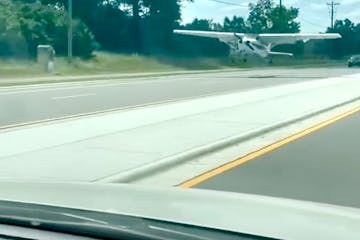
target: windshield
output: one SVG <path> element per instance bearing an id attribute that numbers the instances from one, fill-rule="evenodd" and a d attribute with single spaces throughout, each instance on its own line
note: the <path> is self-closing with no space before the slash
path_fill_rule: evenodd
<path id="1" fill-rule="evenodd" d="M 155 188 L 198 190 L 213 200 L 213 194 L 221 194 L 225 202 L 245 194 L 280 199 L 286 199 L 345 207 L 360 208 L 360 195 L 358 189 L 360 163 L 358 158 L 360 95 L 360 1 L 348 0 L 329 1 L 269 0 L 0 0 L 0 181 L 60 183 L 66 185 L 84 183 L 99 188 L 104 185 L 128 184 L 148 193 L 150 203 L 160 201 L 151 197 Z M 234 220 L 198 213 L 192 223 L 198 227 L 213 228 L 221 220 L 237 233 L 272 238 L 283 238 L 286 231 L 279 227 L 272 231 L 261 227 L 233 229 Z M 162 199 L 161 203 L 175 205 L 182 201 L 192 203 L 195 209 L 199 202 L 185 196 L 177 202 Z M 179 217 L 188 216 L 190 208 L 172 212 L 174 223 Z M 43 205 L 54 203 L 50 192 L 44 192 Z M 138 209 L 136 217 L 142 217 L 144 209 Z M 315 220 L 314 214 L 306 214 L 310 222 Z M 271 226 L 268 219 L 258 226 Z M 211 221 L 205 222 L 204 215 L 211 216 Z M 247 211 L 238 214 L 251 218 Z M 136 207 L 138 198 L 129 207 Z M 222 208 L 220 201 L 213 208 Z M 75 193 L 73 201 L 79 200 Z"/>

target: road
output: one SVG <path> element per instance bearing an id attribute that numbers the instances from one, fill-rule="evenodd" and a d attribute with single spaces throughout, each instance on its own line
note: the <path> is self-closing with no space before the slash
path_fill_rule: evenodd
<path id="1" fill-rule="evenodd" d="M 213 177 L 195 186 L 199 188 L 256 194 L 312 201 L 355 207 L 360 208 L 360 150 L 359 146 L 360 134 L 360 111 L 317 131 L 313 132 L 309 135 L 303 136 L 293 142 L 288 143 L 281 147 L 273 150 L 247 162 Z"/>
<path id="2" fill-rule="evenodd" d="M 77 115 L 145 105 L 190 98 L 195 98 L 212 94 L 219 94 L 227 92 L 242 91 L 279 85 L 344 75 L 360 72 L 360 69 L 349 69 L 345 68 L 322 68 L 294 69 L 271 68 L 199 74 L 192 74 L 136 79 L 88 82 L 84 83 L 70 83 L 14 88 L 0 88 L 0 129 L 21 124 L 51 119 L 55 119 Z"/>

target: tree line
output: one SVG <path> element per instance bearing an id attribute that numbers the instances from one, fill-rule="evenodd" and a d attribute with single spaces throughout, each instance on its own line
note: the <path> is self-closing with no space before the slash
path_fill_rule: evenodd
<path id="1" fill-rule="evenodd" d="M 222 23 L 214 23 L 212 19 L 201 19 L 195 18 L 192 22 L 181 27 L 184 29 L 192 30 L 215 31 L 235 32 L 256 34 L 261 33 L 296 33 L 300 32 L 300 23 L 296 21 L 300 9 L 291 7 L 289 8 L 282 6 L 275 5 L 274 0 L 260 0 L 255 4 L 249 4 L 249 15 L 247 19 L 239 16 L 233 16 L 232 18 L 226 17 Z"/>
<path id="2" fill-rule="evenodd" d="M 111 51 L 146 53 L 156 52 L 170 47 L 173 29 L 178 26 L 181 16 L 181 2 L 189 0 L 78 0 L 73 0 L 74 55 L 85 57 L 90 56 L 93 51 L 99 48 Z M 53 45 L 58 55 L 66 54 L 67 42 L 68 15 L 67 8 L 68 0 L 0 0 L 0 56 L 35 56 L 37 44 L 49 44 Z"/>
<path id="3" fill-rule="evenodd" d="M 0 0 L 0 56 L 5 57 L 17 57 L 21 58 L 28 57 L 34 57 L 36 54 L 36 49 L 39 44 L 49 44 L 53 46 L 59 54 L 64 54 L 67 50 L 67 36 L 68 26 L 66 9 L 60 5 L 47 5 L 35 0 Z M 98 47 L 93 33 L 81 19 L 74 19 L 73 23 L 74 27 L 74 43 L 75 55 L 84 56 L 89 56 L 93 50 Z"/>
<path id="4" fill-rule="evenodd" d="M 165 54 L 175 56 L 190 56 L 199 55 L 220 56 L 227 54 L 227 46 L 215 40 L 180 36 L 173 36 L 173 29 L 178 28 L 194 30 L 240 32 L 247 33 L 296 33 L 301 31 L 301 24 L 296 20 L 300 10 L 292 7 L 288 8 L 276 5 L 273 0 L 259 0 L 254 4 L 249 4 L 249 17 L 245 19 L 239 16 L 225 18 L 223 23 L 214 23 L 208 19 L 195 19 L 192 23 L 181 25 L 181 2 L 195 0 L 73 0 L 74 55 L 85 57 L 91 56 L 94 50 L 99 49 L 115 52 L 150 54 Z M 36 47 L 40 44 L 50 44 L 54 47 L 58 55 L 65 55 L 67 51 L 68 7 L 68 0 L 0 0 L 0 56 L 34 57 L 36 53 Z M 337 20 L 333 29 L 328 29 L 327 32 L 337 32 L 343 35 L 343 39 L 316 45 L 312 51 L 337 57 L 360 51 L 360 25 L 347 20 Z M 302 44 L 298 44 L 291 49 L 299 54 L 304 52 Z"/>
<path id="5" fill-rule="evenodd" d="M 348 19 L 342 20 L 336 20 L 333 29 L 329 28 L 327 30 L 328 33 L 338 33 L 342 35 L 342 39 L 340 39 L 327 43 L 325 50 L 320 47 L 319 52 L 328 50 L 329 54 L 333 57 L 341 57 L 345 55 L 348 55 L 356 53 L 360 53 L 360 23 L 355 23 Z"/>

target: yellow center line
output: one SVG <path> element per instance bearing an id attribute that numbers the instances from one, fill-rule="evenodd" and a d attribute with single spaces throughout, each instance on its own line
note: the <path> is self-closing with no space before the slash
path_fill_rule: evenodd
<path id="1" fill-rule="evenodd" d="M 203 182 L 223 173 L 232 169 L 266 154 L 294 141 L 299 139 L 319 130 L 337 122 L 356 113 L 360 111 L 360 106 L 355 108 L 337 116 L 318 124 L 292 135 L 260 149 L 223 165 L 214 169 L 199 175 L 178 185 L 178 187 L 185 188 L 190 188 L 195 186 Z"/>

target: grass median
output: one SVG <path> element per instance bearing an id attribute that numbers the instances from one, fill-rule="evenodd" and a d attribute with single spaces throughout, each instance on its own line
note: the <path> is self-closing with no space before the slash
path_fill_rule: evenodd
<path id="1" fill-rule="evenodd" d="M 129 55 L 101 52 L 97 52 L 92 58 L 86 59 L 74 58 L 70 64 L 65 57 L 57 57 L 55 61 L 55 71 L 52 73 L 47 73 L 37 64 L 33 61 L 5 60 L 0 60 L 0 86 L 10 86 L 71 81 L 80 81 L 89 80 L 84 76 L 91 76 L 113 74 L 137 74 L 147 73 L 147 76 L 155 76 L 175 72 L 185 72 L 191 70 L 214 70 L 230 68 L 237 68 L 241 69 L 255 67 L 270 67 L 264 62 L 251 63 L 237 62 L 232 62 L 227 59 L 205 58 L 173 58 L 162 56 L 152 57 L 148 57 L 140 55 Z M 277 58 L 271 66 L 277 67 L 281 66 L 292 67 L 339 66 L 343 60 L 330 60 L 322 58 L 314 59 L 299 59 L 293 58 L 291 59 Z M 77 79 L 68 77 L 80 77 Z"/>
<path id="2" fill-rule="evenodd" d="M 77 77 L 97 75 L 118 74 L 140 74 L 145 73 L 149 75 L 153 74 L 156 75 L 163 73 L 178 72 L 192 70 L 201 70 L 220 69 L 228 67 L 223 64 L 223 60 L 202 58 L 189 60 L 188 58 L 149 57 L 140 55 L 133 55 L 119 54 L 102 52 L 98 52 L 91 58 L 87 59 L 75 58 L 70 62 L 64 57 L 57 57 L 55 60 L 55 70 L 51 73 L 46 73 L 45 70 L 33 61 L 17 60 L 0 60 L 0 86 L 21 85 L 39 83 L 46 83 L 52 80 L 56 82 L 68 81 L 66 77 Z M 36 77 L 40 79 L 35 81 Z M 47 77 L 49 81 L 45 80 Z M 73 79 L 69 81 L 74 81 Z"/>

